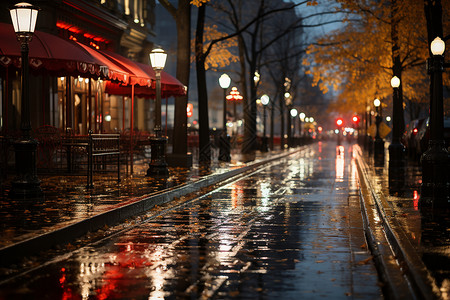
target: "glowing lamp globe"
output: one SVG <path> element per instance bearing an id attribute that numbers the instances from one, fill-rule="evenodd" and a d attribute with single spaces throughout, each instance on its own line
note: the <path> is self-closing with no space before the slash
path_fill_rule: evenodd
<path id="1" fill-rule="evenodd" d="M 391 80 L 391 86 L 394 88 L 398 88 L 400 85 L 400 80 L 397 76 L 393 76 Z"/>
<path id="2" fill-rule="evenodd" d="M 155 48 L 157 49 L 153 49 L 149 56 L 150 56 L 151 65 L 154 70 L 163 70 L 165 66 L 167 55 L 164 50 L 160 48 Z"/>
<path id="3" fill-rule="evenodd" d="M 436 37 L 432 42 L 430 47 L 433 55 L 443 55 L 443 54 L 445 50 L 445 43 L 440 37 Z"/>

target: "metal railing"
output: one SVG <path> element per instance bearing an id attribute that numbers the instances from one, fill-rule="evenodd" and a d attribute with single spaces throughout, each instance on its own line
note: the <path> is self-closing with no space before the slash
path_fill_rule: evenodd
<path id="1" fill-rule="evenodd" d="M 87 188 L 93 188 L 93 178 L 94 166 L 95 164 L 100 165 L 105 169 L 105 165 L 108 161 L 105 159 L 99 159 L 108 156 L 116 156 L 117 172 L 117 181 L 120 182 L 120 134 L 93 134 L 92 131 L 89 134 L 88 144 L 87 148 L 88 152 L 88 180 Z"/>

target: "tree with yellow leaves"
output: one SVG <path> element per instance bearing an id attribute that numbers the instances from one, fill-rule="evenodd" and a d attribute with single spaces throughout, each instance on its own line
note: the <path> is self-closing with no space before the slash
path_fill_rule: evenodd
<path id="1" fill-rule="evenodd" d="M 356 0 L 339 0 L 331 2 L 339 3 L 339 10 L 346 13 L 343 27 L 324 36 L 308 49 L 308 55 L 303 64 L 310 65 L 310 71 L 314 76 L 314 83 L 319 85 L 325 93 L 330 87 L 340 92 L 337 100 L 332 108 L 339 111 L 351 111 L 364 112 L 368 103 L 376 97 L 383 98 L 388 102 L 392 94 L 390 79 L 395 75 L 401 78 L 403 98 L 407 108 L 414 108 L 419 103 L 426 103 L 428 99 L 428 78 L 426 73 L 425 62 L 428 55 L 424 9 L 424 2 L 413 0 L 364 1 Z M 410 109 L 411 118 L 416 117 L 418 112 Z"/>
<path id="2" fill-rule="evenodd" d="M 231 63 L 238 61 L 238 56 L 233 53 L 232 49 L 237 46 L 237 38 L 235 37 L 233 38 L 227 39 L 219 43 L 214 43 L 209 54 L 206 58 L 205 63 L 205 69 L 217 71 L 218 69 L 223 68 L 227 66 Z M 204 32 L 204 44 L 203 49 L 205 53 L 208 49 L 211 42 L 217 39 L 219 39 L 228 35 L 227 33 L 221 32 L 217 29 L 217 24 L 212 24 L 210 25 L 205 25 Z M 191 44 L 192 52 L 193 54 L 195 52 L 195 40 L 192 40 Z M 195 56 L 193 55 L 191 57 L 191 62 L 195 62 Z"/>

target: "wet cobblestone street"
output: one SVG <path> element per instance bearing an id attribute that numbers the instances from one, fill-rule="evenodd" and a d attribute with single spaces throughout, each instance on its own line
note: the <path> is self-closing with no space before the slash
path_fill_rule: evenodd
<path id="1" fill-rule="evenodd" d="M 193 199 L 174 207 L 158 207 L 151 218 L 137 226 L 120 232 L 74 252 L 13 280 L 1 287 L 0 299 L 181 299 L 185 298 L 296 299 L 381 299 L 382 295 L 373 261 L 365 243 L 358 193 L 357 172 L 350 145 L 338 146 L 333 142 L 325 143 L 320 142 L 304 148 L 297 153 L 267 165 L 239 179 L 198 198 Z"/>

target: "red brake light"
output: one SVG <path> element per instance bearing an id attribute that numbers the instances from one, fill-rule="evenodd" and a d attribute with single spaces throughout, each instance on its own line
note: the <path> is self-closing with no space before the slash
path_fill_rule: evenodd
<path id="1" fill-rule="evenodd" d="M 413 129 L 413 134 L 416 135 L 418 131 L 418 129 L 416 128 Z"/>

